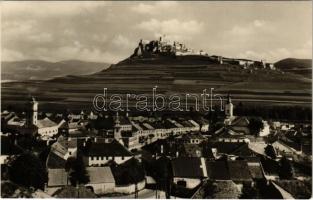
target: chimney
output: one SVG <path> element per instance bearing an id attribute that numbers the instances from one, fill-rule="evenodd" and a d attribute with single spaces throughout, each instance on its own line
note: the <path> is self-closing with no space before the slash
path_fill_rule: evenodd
<path id="1" fill-rule="evenodd" d="M 163 145 L 161 145 L 161 151 L 160 151 L 162 155 L 163 153 Z"/>
<path id="2" fill-rule="evenodd" d="M 95 137 L 94 140 L 95 144 L 97 141 L 97 137 Z"/>
<path id="3" fill-rule="evenodd" d="M 176 152 L 176 157 L 180 156 L 179 155 L 179 152 L 177 150 Z"/>
<path id="4" fill-rule="evenodd" d="M 86 142 L 84 142 L 83 145 L 84 148 L 86 146 Z"/>

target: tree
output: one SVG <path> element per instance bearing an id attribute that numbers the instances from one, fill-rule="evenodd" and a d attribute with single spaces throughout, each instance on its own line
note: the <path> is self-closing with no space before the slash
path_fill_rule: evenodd
<path id="1" fill-rule="evenodd" d="M 83 157 L 82 156 L 78 154 L 77 157 L 77 158 L 72 157 L 67 160 L 65 168 L 69 173 L 69 174 L 71 185 L 75 186 L 78 184 L 85 184 L 89 182 L 90 180 L 83 161 Z"/>
<path id="2" fill-rule="evenodd" d="M 271 157 L 272 159 L 276 159 L 276 154 L 274 149 L 272 145 L 268 144 L 265 148 L 265 152 L 267 156 Z"/>
<path id="3" fill-rule="evenodd" d="M 279 177 L 282 179 L 291 179 L 293 176 L 293 171 L 291 163 L 285 156 L 280 160 Z"/>
<path id="4" fill-rule="evenodd" d="M 264 127 L 264 125 L 261 118 L 256 118 L 254 117 L 250 119 L 249 122 L 248 128 L 249 128 L 251 134 L 257 136 L 259 133 Z"/>
<path id="5" fill-rule="evenodd" d="M 14 182 L 18 184 L 22 185 L 26 187 L 33 187 L 37 189 L 44 189 L 44 185 L 47 181 L 48 180 L 47 173 L 45 167 L 41 162 L 39 158 L 32 154 L 28 152 L 26 152 L 17 157 L 14 161 L 13 159 L 10 169 L 9 168 L 10 179 Z"/>
<path id="6" fill-rule="evenodd" d="M 242 199 L 255 199 L 259 198 L 258 191 L 256 188 L 251 186 L 251 184 L 243 184 L 243 185 L 240 197 Z"/>

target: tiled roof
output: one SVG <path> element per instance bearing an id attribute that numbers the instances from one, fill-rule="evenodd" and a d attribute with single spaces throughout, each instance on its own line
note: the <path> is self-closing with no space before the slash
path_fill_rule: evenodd
<path id="1" fill-rule="evenodd" d="M 209 143 L 209 147 L 217 149 L 218 153 L 226 154 L 230 154 L 242 156 L 250 156 L 253 154 L 252 151 L 250 151 L 248 144 L 243 142 L 217 142 L 213 143 Z"/>
<path id="2" fill-rule="evenodd" d="M 57 126 L 57 124 L 49 119 L 50 118 L 45 117 L 47 118 L 45 118 L 41 120 L 37 120 L 37 127 L 40 128 L 50 127 Z"/>
<path id="3" fill-rule="evenodd" d="M 64 168 L 65 166 L 66 160 L 65 160 L 59 156 L 52 152 L 50 152 L 47 159 L 47 168 L 52 169 Z"/>
<path id="4" fill-rule="evenodd" d="M 260 164 L 259 166 L 253 165 L 255 166 L 251 165 L 248 165 L 249 170 L 252 178 L 255 179 L 263 179 L 264 177 L 263 172 Z"/>
<path id="5" fill-rule="evenodd" d="M 190 157 L 179 157 L 172 160 L 173 176 L 176 177 L 195 178 L 199 178 L 204 177 L 204 174 L 202 168 L 200 168 L 201 164 L 201 160 L 200 158 Z"/>
<path id="6" fill-rule="evenodd" d="M 230 180 L 229 170 L 228 172 L 228 170 L 226 161 L 208 161 L 210 162 L 206 162 L 207 169 L 207 173 L 209 178 L 215 180 Z"/>
<path id="7" fill-rule="evenodd" d="M 89 177 L 89 182 L 90 184 L 107 183 L 115 183 L 115 181 L 111 170 L 110 167 L 106 166 L 108 167 L 87 167 L 86 169 L 88 173 Z"/>
<path id="8" fill-rule="evenodd" d="M 225 180 L 242 181 L 253 180 L 250 178 L 252 178 L 246 161 L 241 160 L 237 160 L 235 161 L 207 161 L 206 163 L 208 176 L 210 179 L 217 180 Z"/>
<path id="9" fill-rule="evenodd" d="M 114 166 L 113 164 L 111 167 L 111 169 L 117 186 L 118 185 L 128 185 L 132 183 L 137 183 L 145 179 L 145 171 L 143 166 L 137 159 L 133 158 L 130 159 L 122 164 Z"/>
<path id="10" fill-rule="evenodd" d="M 67 175 L 67 171 L 66 173 L 65 169 L 48 169 L 48 186 L 50 187 L 59 186 L 63 186 L 67 185 L 67 180 L 68 182 Z"/>
<path id="11" fill-rule="evenodd" d="M 238 181 L 251 180 L 251 175 L 246 161 L 242 160 L 237 160 L 235 161 L 229 161 L 227 162 L 228 166 L 229 173 L 230 175 L 230 179 L 234 181 Z"/>
<path id="12" fill-rule="evenodd" d="M 236 126 L 234 125 L 239 126 L 248 126 L 249 122 L 249 120 L 245 117 L 237 117 L 231 122 L 231 126 Z"/>
<path id="13" fill-rule="evenodd" d="M 131 152 L 130 152 L 121 144 L 118 141 L 114 140 L 111 142 L 107 142 L 109 143 L 104 142 L 98 143 L 100 142 L 92 142 L 89 149 L 88 148 L 87 155 L 90 156 L 132 156 Z"/>
<path id="14" fill-rule="evenodd" d="M 181 152 L 183 149 L 176 143 L 172 143 L 167 139 L 160 139 L 150 144 L 146 145 L 141 149 L 143 149 L 153 154 L 157 153 L 159 155 L 161 152 L 161 146 L 163 146 L 163 154 L 169 156 L 174 156 L 176 155 L 176 151 L 179 151 L 181 154 Z"/>

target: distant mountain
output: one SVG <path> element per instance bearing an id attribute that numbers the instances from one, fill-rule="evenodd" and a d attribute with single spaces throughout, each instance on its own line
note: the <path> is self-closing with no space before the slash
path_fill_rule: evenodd
<path id="1" fill-rule="evenodd" d="M 5 61 L 1 63 L 1 78 L 3 82 L 12 81 L 39 80 L 45 80 L 50 79 L 56 77 L 62 77 L 68 75 L 80 75 L 91 74 L 102 70 L 107 68 L 111 65 L 107 63 L 93 62 L 89 62 L 78 60 L 68 60 L 57 62 L 49 62 L 41 60 L 24 60 L 22 61 L 17 61 L 7 62 Z"/>
<path id="2" fill-rule="evenodd" d="M 275 63 L 275 66 L 282 71 L 287 72 L 289 72 L 302 75 L 308 78 L 311 78 L 312 74 L 312 59 L 302 59 L 290 58 L 286 58 Z"/>

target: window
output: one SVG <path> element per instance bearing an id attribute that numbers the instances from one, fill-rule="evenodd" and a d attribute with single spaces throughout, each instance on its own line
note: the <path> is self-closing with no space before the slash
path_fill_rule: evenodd
<path id="1" fill-rule="evenodd" d="M 122 160 L 124 160 L 124 156 L 122 156 Z"/>

